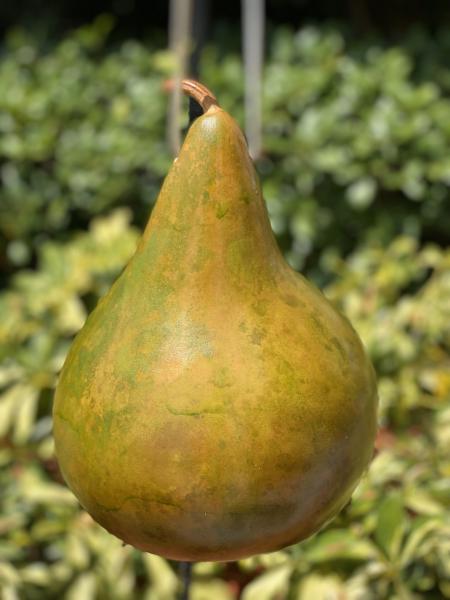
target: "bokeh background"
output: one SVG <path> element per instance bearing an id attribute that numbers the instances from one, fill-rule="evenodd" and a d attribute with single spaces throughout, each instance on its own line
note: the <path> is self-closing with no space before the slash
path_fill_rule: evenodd
<path id="1" fill-rule="evenodd" d="M 262 143 L 257 162 L 273 228 L 288 261 L 311 278 L 348 317 L 364 340 L 378 374 L 380 401 L 379 451 L 350 504 L 328 527 L 306 542 L 284 550 L 231 564 L 195 564 L 191 592 L 192 600 L 402 600 L 450 598 L 450 356 L 450 6 L 447 1 L 267 0 L 262 100 Z M 0 6 L 0 460 L 0 599 L 5 600 L 174 600 L 179 593 L 178 564 L 125 547 L 93 522 L 63 483 L 54 456 L 51 415 L 53 390 L 69 344 L 89 313 L 131 256 L 172 159 L 167 137 L 168 100 L 161 85 L 178 67 L 168 49 L 168 2 L 128 0 L 100 2 L 17 0 Z M 189 67 L 216 93 L 222 105 L 244 125 L 244 75 L 240 2 L 202 2 Z"/>

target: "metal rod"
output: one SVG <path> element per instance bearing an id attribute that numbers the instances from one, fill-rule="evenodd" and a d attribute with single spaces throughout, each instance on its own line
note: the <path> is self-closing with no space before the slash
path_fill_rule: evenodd
<path id="1" fill-rule="evenodd" d="M 179 575 L 182 582 L 182 591 L 180 596 L 180 600 L 189 600 L 190 592 L 190 588 L 192 580 L 192 571 L 193 563 L 191 562 L 180 561 L 179 566 Z"/>
<path id="2" fill-rule="evenodd" d="M 245 76 L 245 126 L 250 155 L 256 159 L 260 154 L 262 146 L 262 74 L 264 50 L 265 0 L 242 0 L 242 13 L 243 25 L 242 34 Z"/>
<path id="3" fill-rule="evenodd" d="M 199 66 L 202 51 L 208 38 L 211 9 L 211 0 L 194 0 L 193 5 L 192 28 L 192 38 L 193 43 L 192 47 L 192 51 L 190 59 L 190 68 L 189 73 L 191 77 L 198 78 L 199 76 Z"/>
<path id="4" fill-rule="evenodd" d="M 175 68 L 174 77 L 175 85 L 170 98 L 167 127 L 167 135 L 169 144 L 174 155 L 178 154 L 181 141 L 181 137 L 180 133 L 181 129 L 180 119 L 182 94 L 181 89 L 181 81 L 186 75 L 191 42 L 192 20 L 192 0 L 170 0 L 169 9 L 169 48 L 175 60 Z"/>

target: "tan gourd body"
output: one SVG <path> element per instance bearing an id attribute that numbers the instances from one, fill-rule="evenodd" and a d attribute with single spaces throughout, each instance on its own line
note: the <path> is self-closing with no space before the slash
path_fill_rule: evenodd
<path id="1" fill-rule="evenodd" d="M 101 300 L 74 341 L 61 374 L 54 407 L 54 431 L 57 454 L 64 477 L 85 508 L 103 526 L 124 541 L 146 551 L 181 560 L 229 560 L 280 548 L 309 536 L 346 505 L 355 486 L 371 459 L 376 428 L 377 395 L 373 370 L 355 330 L 315 288 L 286 264 L 274 240 L 258 181 L 244 138 L 234 119 L 212 102 L 207 111 L 192 124 L 183 146 L 166 179 L 136 253 L 106 296 Z"/>

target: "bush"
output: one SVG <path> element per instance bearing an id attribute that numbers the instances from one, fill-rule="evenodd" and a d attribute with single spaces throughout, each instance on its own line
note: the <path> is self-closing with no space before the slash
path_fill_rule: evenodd
<path id="1" fill-rule="evenodd" d="M 345 252 L 370 239 L 388 241 L 401 232 L 423 239 L 449 241 L 450 215 L 445 209 L 450 179 L 450 161 L 447 150 L 450 144 L 450 102 L 436 81 L 414 81 L 412 57 L 402 48 L 384 49 L 372 45 L 353 53 L 340 34 L 308 28 L 296 34 L 281 30 L 273 36 L 265 81 L 265 155 L 259 164 L 273 225 L 292 265 L 319 268 L 322 250 Z M 135 222 L 142 227 L 170 162 L 164 138 L 166 99 L 160 88 L 165 75 L 170 72 L 171 60 L 164 51 L 150 51 L 143 44 L 129 40 L 108 53 L 103 45 L 112 22 L 103 16 L 90 28 L 80 29 L 46 54 L 17 30 L 9 36 L 7 52 L 0 66 L 0 158 L 2 185 L 0 197 L 0 232 L 4 239 L 3 269 L 10 271 L 29 263 L 43 238 L 65 239 L 68 230 L 85 227 L 91 217 L 121 204 L 132 208 Z M 221 69 L 217 69 L 219 50 L 211 48 L 203 56 L 202 77 L 217 92 L 222 104 L 240 119 L 242 115 L 242 66 L 237 56 L 221 57 Z M 449 71 L 438 70 L 442 82 L 449 83 Z M 431 55 L 425 43 L 421 41 L 424 56 Z"/>
<path id="2" fill-rule="evenodd" d="M 298 33 L 277 30 L 271 41 L 265 81 L 264 155 L 258 163 L 274 229 L 289 260 L 325 287 L 325 293 L 350 319 L 363 338 L 377 369 L 381 402 L 379 452 L 348 507 L 326 529 L 304 543 L 276 553 L 241 561 L 236 565 L 197 564 L 194 571 L 193 598 L 231 599 L 247 581 L 242 593 L 243 600 L 345 597 L 351 599 L 450 598 L 450 528 L 445 509 L 450 501 L 450 465 L 446 451 L 450 440 L 450 271 L 448 193 L 450 166 L 446 152 L 450 141 L 448 85 L 450 72 L 436 62 L 431 51 L 414 60 L 417 37 L 399 49 L 349 44 L 338 32 L 306 28 Z M 17 31 L 10 35 L 8 50 L 0 62 L 0 157 L 2 181 L 0 219 L 4 253 L 2 264 L 5 289 L 0 295 L 0 508 L 0 588 L 5 599 L 174 599 L 178 585 L 173 564 L 122 545 L 89 519 L 63 484 L 54 459 L 50 417 L 53 389 L 71 339 L 131 255 L 170 159 L 164 143 L 165 104 L 160 84 L 170 69 L 170 57 L 133 41 L 108 51 L 103 42 L 111 23 L 103 17 L 92 26 L 75 32 L 46 53 Z M 232 113 L 242 118 L 241 64 L 235 55 L 223 56 L 221 70 L 217 69 L 217 50 L 211 47 L 203 55 L 202 76 Z M 438 67 L 443 78 L 428 83 L 425 66 L 433 74 Z"/>

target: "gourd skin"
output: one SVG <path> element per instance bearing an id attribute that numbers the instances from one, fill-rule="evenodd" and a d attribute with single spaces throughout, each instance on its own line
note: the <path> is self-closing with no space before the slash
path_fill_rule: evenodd
<path id="1" fill-rule="evenodd" d="M 74 341 L 61 374 L 54 405 L 54 432 L 58 459 L 66 481 L 89 513 L 110 532 L 137 548 L 178 560 L 230 560 L 277 549 L 306 538 L 334 516 L 346 503 L 371 458 L 376 428 L 377 394 L 373 370 L 354 329 L 315 288 L 286 264 L 276 245 L 244 138 L 231 116 L 214 105 L 192 125 L 179 156 L 171 168 L 136 253 L 106 296 L 101 300 Z"/>

